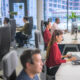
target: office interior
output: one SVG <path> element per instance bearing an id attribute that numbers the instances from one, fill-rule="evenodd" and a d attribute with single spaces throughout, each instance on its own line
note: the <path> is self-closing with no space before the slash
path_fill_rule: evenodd
<path id="1" fill-rule="evenodd" d="M 52 26 L 56 18 L 58 18 L 60 19 L 60 23 L 58 25 L 59 29 L 63 31 L 63 39 L 62 43 L 58 44 L 60 50 L 63 56 L 64 55 L 69 53 L 78 54 L 80 57 L 79 52 L 80 54 L 80 0 L 0 0 L 0 35 L 0 53 L 4 51 L 2 50 L 6 50 L 6 54 L 5 52 L 3 57 L 1 53 L 0 57 L 0 76 L 1 76 L 5 73 L 3 73 L 2 64 L 2 60 L 4 56 L 8 53 L 12 51 L 15 51 L 17 55 L 18 59 L 16 70 L 17 77 L 22 69 L 22 67 L 20 61 L 20 56 L 23 52 L 24 50 L 37 48 L 40 49 L 41 53 L 42 61 L 45 61 L 46 52 L 43 35 L 42 31 L 44 31 L 42 27 L 45 27 L 45 22 L 50 21 Z M 54 80 L 69 80 L 71 79 L 76 80 L 80 80 L 79 74 L 79 70 L 80 64 L 76 65 L 75 66 L 70 64 L 71 63 L 66 64 L 62 63 L 59 69 L 56 74 L 56 79 Z M 17 42 L 16 42 L 15 38 L 17 31 L 18 28 L 22 28 L 24 24 L 23 19 L 24 16 L 26 16 L 28 17 L 31 28 L 30 29 L 30 34 L 28 38 L 24 40 L 24 45 L 20 47 L 19 47 Z M 7 29 L 6 28 L 1 31 L 4 26 L 4 18 L 6 17 L 10 19 L 10 26 L 12 26 L 11 32 Z M 38 76 L 39 76 L 40 80 L 47 80 L 46 77 L 46 67 L 44 67 L 45 71 L 40 73 Z M 52 76 L 48 76 L 48 80 L 53 80 Z M 73 33 L 73 26 L 75 26 L 76 27 Z M 1 77 L 0 79 L 1 80 L 6 80 Z M 73 17 L 74 19 L 71 18 Z M 76 15 L 76 19 L 75 17 Z M 65 31 L 66 29 L 66 33 Z M 74 75 L 71 75 L 72 74 Z M 77 79 L 76 78 L 77 76 Z"/>

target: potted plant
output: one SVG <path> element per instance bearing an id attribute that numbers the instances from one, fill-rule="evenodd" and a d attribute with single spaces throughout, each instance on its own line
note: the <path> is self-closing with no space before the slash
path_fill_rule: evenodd
<path id="1" fill-rule="evenodd" d="M 10 18 L 13 18 L 15 14 L 16 16 L 17 14 L 17 12 L 10 11 L 12 12 L 8 13 L 10 14 Z"/>
<path id="2" fill-rule="evenodd" d="M 77 40 L 77 36 L 78 28 L 76 21 L 77 18 L 79 18 L 79 16 L 77 16 L 75 12 L 72 12 L 70 16 L 67 18 L 72 20 L 72 27 L 71 34 L 72 34 L 76 33 L 75 38 L 75 40 Z"/>
<path id="3" fill-rule="evenodd" d="M 17 15 L 17 12 L 10 12 L 11 17 L 12 16 Z"/>
<path id="4" fill-rule="evenodd" d="M 22 5 L 19 5 L 19 8 L 22 9 Z"/>
<path id="5" fill-rule="evenodd" d="M 67 18 L 72 20 L 72 22 L 75 22 L 76 21 L 76 17 L 77 18 L 80 16 L 77 16 L 75 12 L 72 12 L 70 16 Z"/>

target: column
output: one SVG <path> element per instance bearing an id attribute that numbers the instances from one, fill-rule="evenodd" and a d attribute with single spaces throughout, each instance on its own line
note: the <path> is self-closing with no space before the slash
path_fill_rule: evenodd
<path id="1" fill-rule="evenodd" d="M 43 4 L 43 0 L 37 0 L 37 29 L 41 31 L 41 20 L 45 20 L 43 18 L 43 12 L 44 14 L 43 10 L 44 10 Z"/>

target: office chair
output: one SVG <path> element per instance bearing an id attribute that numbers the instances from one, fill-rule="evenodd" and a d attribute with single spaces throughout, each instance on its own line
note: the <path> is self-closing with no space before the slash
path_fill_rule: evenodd
<path id="1" fill-rule="evenodd" d="M 3 56 L 7 53 L 9 52 L 10 48 L 10 44 L 11 32 L 10 27 L 1 27 L 0 30 L 1 35 L 0 33 L 1 37 L 0 35 L 1 38 L 0 39 L 1 44 L 0 45 L 0 61 L 1 61 Z"/>
<path id="2" fill-rule="evenodd" d="M 5 80 L 16 80 L 16 67 L 18 63 L 18 59 L 16 51 L 12 51 L 8 53 L 3 57 L 2 61 L 3 65 L 3 72 L 2 79 Z"/>
<path id="3" fill-rule="evenodd" d="M 3 69 L 2 64 L 2 60 L 3 56 L 7 54 L 9 52 L 10 46 L 10 40 L 11 34 L 10 36 L 11 31 L 10 33 L 10 27 L 0 27 L 0 70 L 2 70 Z"/>
<path id="4" fill-rule="evenodd" d="M 16 32 L 16 21 L 14 19 L 10 19 L 10 23 L 11 31 L 11 46 L 15 48 L 16 46 L 15 38 Z"/>
<path id="5" fill-rule="evenodd" d="M 36 30 L 35 33 L 35 47 L 38 48 L 39 48 L 39 44 L 41 43 L 41 34 L 39 30 Z"/>
<path id="6" fill-rule="evenodd" d="M 46 65 L 46 71 L 47 69 L 46 74 L 46 80 L 55 80 L 55 75 L 60 65 L 56 65 L 56 66 L 52 68 L 48 68 Z"/>
<path id="7" fill-rule="evenodd" d="M 43 39 L 44 40 L 44 33 L 46 26 L 46 21 L 45 23 L 42 19 L 41 24 L 41 31 Z M 46 44 L 44 41 L 44 49 L 45 51 L 47 49 Z"/>

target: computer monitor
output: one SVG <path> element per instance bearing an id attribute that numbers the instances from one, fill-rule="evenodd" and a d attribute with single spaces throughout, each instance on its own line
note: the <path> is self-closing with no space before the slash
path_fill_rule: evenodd
<path id="1" fill-rule="evenodd" d="M 76 22 L 72 22 L 72 33 L 76 33 L 78 28 L 78 26 Z"/>

